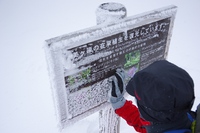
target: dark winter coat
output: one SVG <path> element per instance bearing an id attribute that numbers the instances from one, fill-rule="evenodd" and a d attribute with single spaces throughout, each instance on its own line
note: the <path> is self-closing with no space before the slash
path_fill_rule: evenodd
<path id="1" fill-rule="evenodd" d="M 160 60 L 162 61 L 157 61 L 153 63 L 144 69 L 136 73 L 129 82 L 127 86 L 126 85 L 126 90 L 128 93 L 136 98 L 138 108 L 130 102 L 128 100 L 122 108 L 116 110 L 116 113 L 127 121 L 129 125 L 133 126 L 136 130 L 136 131 L 144 133 L 146 132 L 151 133 L 164 133 L 168 131 L 184 129 L 189 130 L 192 122 L 188 119 L 187 113 L 190 112 L 192 106 L 195 98 L 194 93 L 194 87 L 193 80 L 187 72 L 181 68 L 165 60 Z M 148 120 L 150 123 L 149 125 Z"/>

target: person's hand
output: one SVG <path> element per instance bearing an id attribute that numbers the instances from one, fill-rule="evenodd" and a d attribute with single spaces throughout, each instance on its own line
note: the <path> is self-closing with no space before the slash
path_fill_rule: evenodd
<path id="1" fill-rule="evenodd" d="M 117 69 L 115 74 L 111 79 L 112 88 L 111 89 L 109 93 L 109 100 L 112 105 L 113 108 L 116 109 L 120 108 L 124 105 L 126 101 L 123 95 L 124 95 L 125 89 L 125 71 L 122 69 Z"/>

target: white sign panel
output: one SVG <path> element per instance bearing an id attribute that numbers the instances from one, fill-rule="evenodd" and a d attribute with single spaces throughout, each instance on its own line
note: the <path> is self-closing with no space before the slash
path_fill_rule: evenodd
<path id="1" fill-rule="evenodd" d="M 134 74 L 134 73 L 144 68 L 153 62 L 157 60 L 165 59 L 167 55 L 171 35 L 177 7 L 173 6 L 169 6 L 164 8 L 152 11 L 135 16 L 130 17 L 108 25 L 100 25 L 83 30 L 46 40 L 46 53 L 53 93 L 55 98 L 55 102 L 57 113 L 60 123 L 63 127 L 69 124 L 77 121 L 107 106 L 107 93 L 109 89 L 109 86 L 107 82 L 108 77 L 112 76 L 116 68 L 124 68 L 128 73 L 131 78 Z"/>

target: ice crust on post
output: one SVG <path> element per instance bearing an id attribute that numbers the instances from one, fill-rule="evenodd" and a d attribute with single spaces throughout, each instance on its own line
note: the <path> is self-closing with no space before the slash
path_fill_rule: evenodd
<path id="1" fill-rule="evenodd" d="M 118 3 L 104 3 L 102 4 L 97 8 L 96 13 L 96 17 L 97 25 L 99 24 L 103 24 L 105 25 L 112 22 L 118 21 L 126 17 L 127 12 L 125 7 L 122 4 Z"/>
<path id="2" fill-rule="evenodd" d="M 120 66 L 126 68 L 132 74 L 137 70 L 144 69 L 147 65 L 156 60 L 165 59 L 167 56 L 168 49 L 172 32 L 177 7 L 172 5 L 159 9 L 134 16 L 128 17 L 118 21 L 104 25 L 102 24 L 92 27 L 46 40 L 45 50 L 49 73 L 50 80 L 55 103 L 56 112 L 61 129 L 83 118 L 106 107 L 110 103 L 107 103 L 107 91 L 109 90 L 109 86 L 107 82 L 107 79 L 112 73 L 115 68 Z M 151 31 L 147 28 L 151 27 Z"/>

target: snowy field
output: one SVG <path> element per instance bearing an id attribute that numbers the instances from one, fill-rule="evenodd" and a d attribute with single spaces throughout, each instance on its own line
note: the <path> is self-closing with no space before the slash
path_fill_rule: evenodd
<path id="1" fill-rule="evenodd" d="M 67 0 L 41 0 L 43 1 L 35 0 L 0 0 L 0 59 L 1 63 L 0 70 L 0 81 L 1 85 L 0 94 L 0 133 L 59 133 L 57 126 L 57 121 L 55 115 L 55 111 L 50 86 L 46 62 L 44 50 L 44 40 L 61 35 L 96 25 L 95 9 L 102 3 L 111 1 L 97 0 L 75 0 L 71 1 Z M 128 16 L 134 15 L 162 7 L 167 6 L 172 4 L 178 6 L 178 11 L 176 17 L 168 56 L 168 60 L 185 69 L 194 78 L 196 98 L 193 109 L 200 103 L 200 51 L 199 35 L 200 27 L 200 0 L 170 0 L 166 1 L 154 0 L 149 1 L 141 0 L 142 1 L 134 0 L 113 0 L 113 2 L 117 2 L 122 4 L 127 8 Z M 98 133 L 98 113 L 96 113 L 61 131 L 63 133 Z M 128 126 L 123 120 L 121 122 L 120 133 L 135 132 L 133 128 Z"/>

